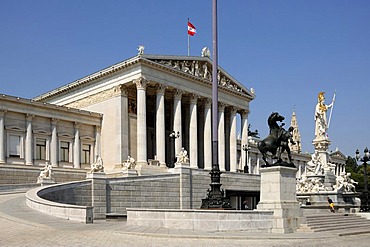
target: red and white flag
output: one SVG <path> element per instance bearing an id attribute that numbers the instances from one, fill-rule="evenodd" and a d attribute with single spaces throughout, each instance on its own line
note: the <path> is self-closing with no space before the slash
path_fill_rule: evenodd
<path id="1" fill-rule="evenodd" d="M 190 22 L 188 20 L 188 35 L 193 36 L 196 34 L 196 29 L 194 25 Z"/>

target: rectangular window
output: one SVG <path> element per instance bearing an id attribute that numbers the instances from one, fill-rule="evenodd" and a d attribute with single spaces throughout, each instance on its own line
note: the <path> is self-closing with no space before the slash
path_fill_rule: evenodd
<path id="1" fill-rule="evenodd" d="M 46 141 L 45 139 L 41 139 L 37 138 L 36 141 L 36 157 L 34 157 L 38 160 L 45 160 L 46 158 Z"/>
<path id="2" fill-rule="evenodd" d="M 9 156 L 12 157 L 20 157 L 21 147 L 21 137 L 17 135 L 9 135 Z"/>
<path id="3" fill-rule="evenodd" d="M 60 144 L 60 150 L 61 148 L 60 152 L 61 158 L 60 156 L 60 161 L 65 162 L 69 162 L 69 142 L 61 141 Z"/>
<path id="4" fill-rule="evenodd" d="M 81 163 L 85 164 L 89 164 L 90 163 L 91 151 L 91 145 L 87 144 L 82 144 L 82 152 Z"/>

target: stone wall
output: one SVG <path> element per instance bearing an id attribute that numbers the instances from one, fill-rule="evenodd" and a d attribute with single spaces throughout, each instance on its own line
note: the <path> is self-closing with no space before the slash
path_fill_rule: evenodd
<path id="1" fill-rule="evenodd" d="M 146 176 L 108 180 L 107 189 L 107 213 L 122 214 L 126 214 L 126 208 L 169 208 L 178 209 L 180 205 L 179 200 L 180 193 L 179 188 L 179 176 L 176 174 L 164 174 L 162 175 Z"/>
<path id="2" fill-rule="evenodd" d="M 92 191 L 91 181 L 82 181 L 80 182 L 76 182 L 64 184 L 47 188 L 41 191 L 39 195 L 42 199 L 48 200 L 54 202 L 82 206 L 92 206 Z"/>
<path id="3" fill-rule="evenodd" d="M 35 166 L 13 165 L 0 165 L 0 184 L 29 184 L 36 183 L 41 170 L 44 168 L 42 167 Z M 53 172 L 52 175 L 56 183 L 60 183 L 74 181 L 78 181 L 86 179 L 86 170 L 69 169 L 61 168 L 53 168 Z"/>
<path id="4" fill-rule="evenodd" d="M 202 199 L 206 198 L 207 189 L 209 189 L 210 179 L 209 171 L 186 168 L 175 168 L 173 174 L 166 174 L 115 179 L 107 179 L 107 192 L 106 196 L 107 213 L 120 214 L 126 214 L 126 208 L 183 209 L 199 209 L 201 205 Z M 259 192 L 260 188 L 260 176 L 254 175 L 225 172 L 221 176 L 222 189 L 226 190 L 247 191 Z"/>

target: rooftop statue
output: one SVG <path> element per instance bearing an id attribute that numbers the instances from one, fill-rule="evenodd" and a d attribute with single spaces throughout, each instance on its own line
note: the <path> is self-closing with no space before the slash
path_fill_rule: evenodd
<path id="1" fill-rule="evenodd" d="M 144 53 L 144 51 L 145 47 L 143 45 L 139 45 L 137 49 L 138 51 L 138 55 L 143 55 Z"/>

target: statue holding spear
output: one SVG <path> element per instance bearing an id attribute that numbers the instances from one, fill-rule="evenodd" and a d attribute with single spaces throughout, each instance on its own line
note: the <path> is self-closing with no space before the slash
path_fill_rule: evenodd
<path id="1" fill-rule="evenodd" d="M 325 95 L 324 97 L 325 92 L 320 92 L 318 95 L 318 102 L 315 109 L 315 138 L 316 140 L 321 139 L 328 139 L 327 132 L 327 130 L 329 126 L 331 118 L 333 106 L 335 101 L 335 92 L 334 94 L 332 103 L 328 105 L 325 105 Z M 329 119 L 327 122 L 327 120 L 326 113 L 329 108 L 331 108 Z"/>

